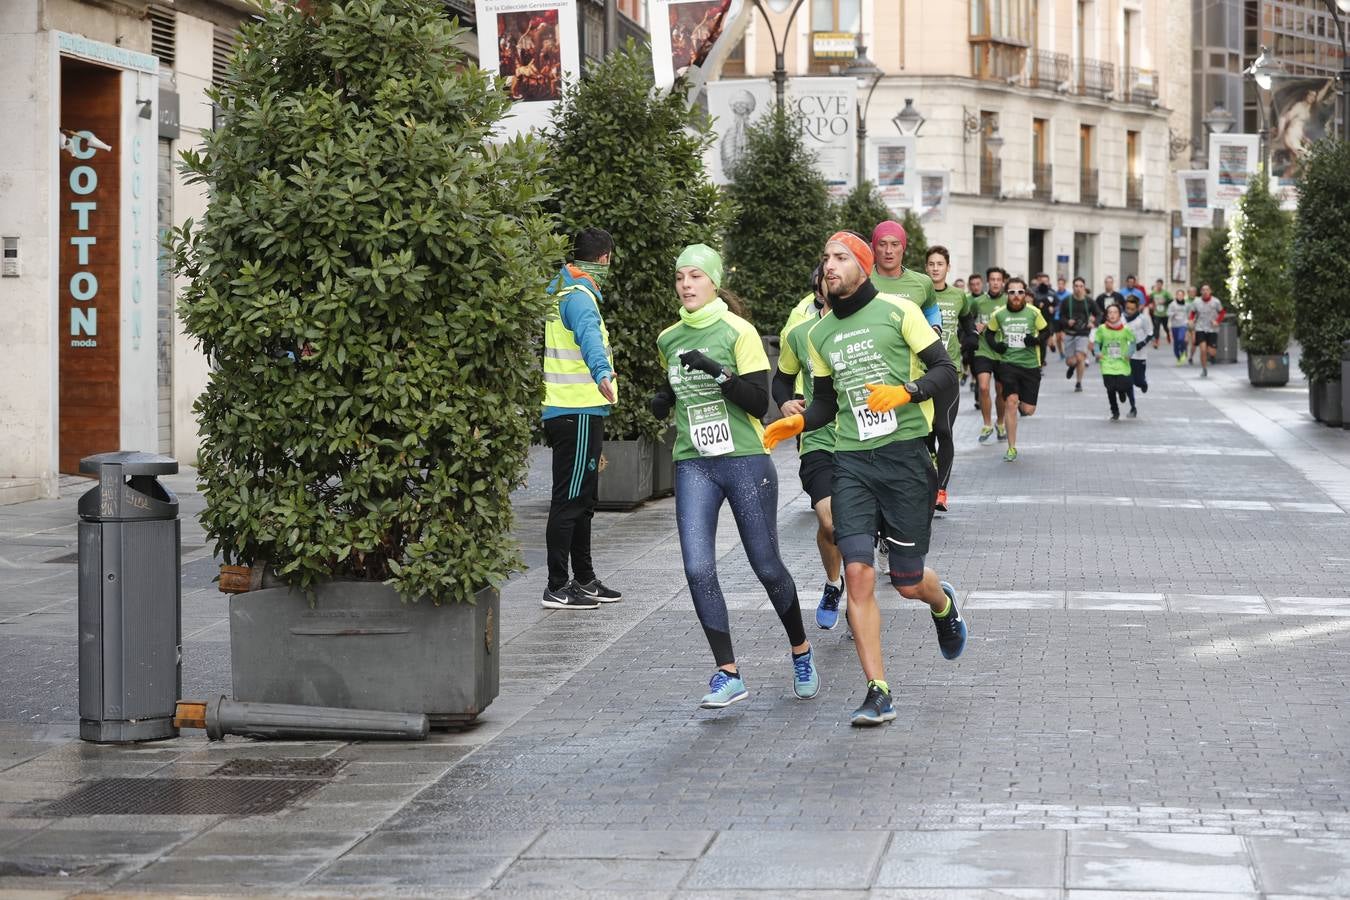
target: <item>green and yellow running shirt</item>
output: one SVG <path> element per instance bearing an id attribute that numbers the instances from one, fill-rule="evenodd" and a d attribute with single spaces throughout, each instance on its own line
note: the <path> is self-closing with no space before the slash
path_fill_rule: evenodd
<path id="1" fill-rule="evenodd" d="M 1130 359 L 1135 347 L 1135 336 L 1132 330 L 1122 322 L 1119 328 L 1114 328 L 1109 325 L 1100 325 L 1095 328 L 1093 338 L 1100 359 L 1099 364 L 1102 375 L 1131 375 Z"/>
<path id="2" fill-rule="evenodd" d="M 942 317 L 942 327 L 947 351 L 950 358 L 957 364 L 961 358 L 958 324 L 959 319 L 974 310 L 974 301 L 961 289 L 948 285 L 942 290 L 936 292 L 937 301 Z"/>
<path id="3" fill-rule="evenodd" d="M 879 292 L 909 300 L 917 304 L 926 315 L 930 309 L 937 304 L 937 295 L 930 277 L 924 273 L 911 269 L 904 269 L 900 276 L 886 276 L 877 271 L 872 272 L 870 280 Z"/>
<path id="4" fill-rule="evenodd" d="M 995 299 L 986 294 L 982 294 L 971 298 L 976 314 L 977 323 L 987 326 L 997 310 L 1004 308 L 1003 298 Z M 987 345 L 981 334 L 981 339 L 977 345 L 974 356 L 999 361 L 1002 357 Z"/>
<path id="5" fill-rule="evenodd" d="M 842 320 L 831 311 L 810 329 L 807 337 L 811 372 L 816 377 L 832 376 L 838 400 L 835 443 L 836 452 L 874 449 L 902 440 L 925 437 L 931 429 L 933 409 L 932 400 L 904 405 L 883 414 L 867 409 L 868 383 L 901 385 L 919 378 L 924 369 L 918 353 L 939 341 L 919 307 L 911 301 L 880 293 L 860 310 Z"/>
<path id="6" fill-rule="evenodd" d="M 808 295 L 792 310 L 780 335 L 779 371 L 796 377 L 796 392 L 804 396 L 806 404 L 810 405 L 813 395 L 813 381 L 809 371 L 809 354 L 807 335 L 812 327 L 821 319 L 816 307 L 814 295 Z M 833 452 L 835 445 L 835 426 L 831 424 L 802 435 L 799 449 L 800 455 L 819 450 Z"/>
<path id="7" fill-rule="evenodd" d="M 1003 362 L 1026 368 L 1040 368 L 1040 347 L 1036 342 L 1028 346 L 1036 335 L 1046 328 L 1046 322 L 1040 310 L 1028 303 L 1021 310 L 1014 312 L 1005 306 L 994 312 L 988 324 L 988 328 L 1001 336 L 1001 341 L 1007 344 L 1008 349 L 1001 357 Z"/>
<path id="8" fill-rule="evenodd" d="M 762 444 L 763 427 L 758 418 L 726 400 L 715 380 L 704 372 L 687 370 L 679 362 L 680 353 L 697 349 L 737 375 L 768 371 L 769 365 L 759 333 L 748 321 L 727 311 L 711 325 L 697 329 L 680 321 L 662 331 L 657 340 L 659 360 L 676 395 L 674 415 L 677 430 L 673 460 L 722 456 L 734 457 L 767 453 Z"/>

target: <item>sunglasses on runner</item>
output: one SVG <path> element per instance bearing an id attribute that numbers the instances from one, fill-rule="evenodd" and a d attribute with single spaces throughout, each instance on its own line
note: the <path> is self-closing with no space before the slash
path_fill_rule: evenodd
<path id="1" fill-rule="evenodd" d="M 1008 290 L 1006 293 L 1010 295 L 1018 296 L 1027 294 L 1025 290 Z"/>

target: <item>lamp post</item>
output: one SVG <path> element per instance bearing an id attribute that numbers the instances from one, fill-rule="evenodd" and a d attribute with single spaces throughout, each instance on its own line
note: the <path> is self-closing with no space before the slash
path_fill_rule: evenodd
<path id="1" fill-rule="evenodd" d="M 926 120 L 913 104 L 913 98 L 905 98 L 904 108 L 891 119 L 903 137 L 916 136 Z"/>
<path id="2" fill-rule="evenodd" d="M 1222 101 L 1216 101 L 1214 106 L 1202 120 L 1209 135 L 1227 133 L 1234 123 L 1234 117 L 1226 109 Z M 1224 215 L 1222 209 L 1214 208 L 1214 228 L 1222 227 Z"/>
<path id="3" fill-rule="evenodd" d="M 1265 177 L 1269 177 L 1269 137 L 1265 114 L 1265 104 L 1261 95 L 1261 90 L 1270 91 L 1273 81 L 1273 77 L 1279 73 L 1279 68 L 1270 55 L 1268 49 L 1262 44 L 1259 54 L 1250 66 L 1243 71 L 1243 75 L 1252 78 L 1257 88 L 1257 105 L 1260 136 L 1260 148 L 1262 167 Z"/>
<path id="4" fill-rule="evenodd" d="M 1350 0 L 1322 0 L 1331 15 L 1336 27 L 1342 50 L 1342 67 L 1339 77 L 1339 84 L 1341 107 L 1341 119 L 1342 139 L 1350 142 L 1350 54 L 1347 54 L 1347 32 L 1350 28 L 1350 23 L 1343 18 L 1342 14 L 1350 14 Z"/>
<path id="5" fill-rule="evenodd" d="M 775 60 L 773 79 L 775 84 L 777 109 L 781 111 L 784 105 L 787 74 L 785 60 L 786 41 L 791 34 L 793 22 L 804 0 L 753 0 L 755 6 L 764 18 L 773 45 Z M 785 30 L 781 42 L 773 27 L 773 22 L 764 6 L 765 2 L 773 13 L 780 15 L 790 10 Z"/>
<path id="6" fill-rule="evenodd" d="M 865 91 L 865 99 L 860 100 L 857 105 L 857 171 L 856 185 L 860 186 L 865 179 L 866 139 L 867 134 L 866 117 L 873 94 L 884 73 L 867 55 L 862 33 L 856 35 L 856 53 L 854 61 L 844 70 L 843 74 L 856 79 L 860 92 Z"/>

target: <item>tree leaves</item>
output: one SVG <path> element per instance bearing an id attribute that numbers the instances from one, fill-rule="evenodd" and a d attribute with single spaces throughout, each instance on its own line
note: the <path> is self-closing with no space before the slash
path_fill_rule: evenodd
<path id="1" fill-rule="evenodd" d="M 1278 202 L 1270 192 L 1266 173 L 1262 169 L 1249 183 L 1247 190 L 1240 200 L 1232 222 L 1228 250 L 1231 270 L 1227 283 L 1242 342 L 1248 354 L 1281 354 L 1287 349 L 1294 325 L 1294 308 L 1289 272 L 1291 230 L 1289 216 L 1279 209 Z"/>
<path id="2" fill-rule="evenodd" d="M 1322 383 L 1341 380 L 1342 341 L 1350 340 L 1350 300 L 1345 297 L 1350 280 L 1350 195 L 1350 143 L 1330 137 L 1314 143 L 1301 159 L 1298 207 L 1291 240 L 1290 270 L 1296 317 L 1294 334 L 1301 346 L 1300 367 L 1310 381 Z"/>

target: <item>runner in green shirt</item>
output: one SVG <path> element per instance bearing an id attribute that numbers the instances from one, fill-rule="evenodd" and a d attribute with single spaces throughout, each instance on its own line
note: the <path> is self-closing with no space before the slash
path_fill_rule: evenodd
<path id="1" fill-rule="evenodd" d="M 691 597 L 717 666 L 700 706 L 720 709 L 749 696 L 733 652 L 727 609 L 717 574 L 716 533 L 722 503 L 729 505 L 752 569 L 767 592 L 791 644 L 794 693 L 803 700 L 817 695 L 819 678 L 804 631 L 795 583 L 781 560 L 777 531 L 777 473 L 763 445 L 760 418 L 769 410 L 769 366 L 758 331 L 717 296 L 723 272 L 721 255 L 704 244 L 687 246 L 677 261 L 675 285 L 680 305 L 680 321 L 661 332 L 657 340 L 658 357 L 667 374 L 667 385 L 650 399 L 652 412 L 659 420 L 674 411 L 677 436 L 674 448 L 676 515 L 682 558 Z"/>
<path id="2" fill-rule="evenodd" d="M 1149 296 L 1146 312 L 1151 316 L 1154 328 L 1153 345 L 1156 350 L 1160 345 L 1160 340 L 1165 338 L 1169 344 L 1172 339 L 1167 329 L 1168 307 L 1173 298 L 1171 293 L 1164 289 L 1164 283 L 1162 279 L 1157 279 Z"/>
<path id="3" fill-rule="evenodd" d="M 986 443 L 996 434 L 999 441 L 1007 440 L 1005 421 L 1004 399 L 1001 385 L 996 376 L 1001 357 L 986 340 L 979 340 L 973 355 L 972 370 L 976 378 L 976 394 L 983 421 L 978 437 L 979 443 Z M 975 327 L 978 334 L 983 334 L 994 313 L 1005 305 L 1006 297 L 1004 291 L 1007 274 L 1001 267 L 991 267 L 986 274 L 990 292 L 975 298 L 976 314 Z"/>
<path id="4" fill-rule="evenodd" d="M 834 429 L 832 425 L 804 434 L 799 445 L 800 464 L 799 475 L 803 488 L 807 492 L 818 523 L 816 542 L 827 579 L 816 612 L 817 625 L 824 630 L 833 629 L 837 623 L 843 590 L 842 565 L 838 550 L 834 543 L 831 504 L 831 486 L 834 464 Z M 813 384 L 806 368 L 808 364 L 807 333 L 829 310 L 822 269 L 818 265 L 812 275 L 813 293 L 803 298 L 790 314 L 780 336 L 780 352 L 778 369 L 771 386 L 775 402 L 784 417 L 800 413 L 811 403 Z"/>
<path id="5" fill-rule="evenodd" d="M 1106 323 L 1094 328 L 1093 339 L 1099 360 L 1104 384 L 1108 395 L 1112 421 L 1120 419 L 1119 401 L 1130 399 L 1131 376 L 1130 356 L 1135 348 L 1135 333 L 1122 322 L 1119 305 L 1111 305 L 1106 310 Z"/>
<path id="6" fill-rule="evenodd" d="M 954 361 L 960 358 L 960 332 L 972 330 L 976 309 L 975 303 L 959 289 L 948 285 L 946 280 L 950 265 L 950 253 L 944 246 L 934 245 L 928 249 L 926 261 L 927 272 L 933 283 L 942 317 L 943 334 L 948 355 Z M 959 386 L 949 392 L 934 397 L 935 408 L 933 426 L 928 439 L 928 445 L 936 460 L 938 475 L 938 491 L 935 506 L 937 511 L 945 512 L 948 508 L 948 489 L 954 460 L 953 430 L 959 409 L 960 390 Z"/>
<path id="7" fill-rule="evenodd" d="M 1003 459 L 1014 462 L 1018 457 L 1017 440 L 1019 417 L 1029 417 L 1035 413 L 1041 379 L 1041 335 L 1048 326 L 1040 310 L 1027 304 L 1026 282 L 1018 276 L 1007 281 L 1007 305 L 992 315 L 985 332 L 986 343 L 1002 356 L 997 375 L 1005 399 L 1004 420 L 1007 430 L 1008 448 Z"/>
<path id="8" fill-rule="evenodd" d="M 852 232 L 838 232 L 826 243 L 824 269 L 832 309 L 807 334 L 814 389 L 812 402 L 804 412 L 773 422 L 765 431 L 766 446 L 834 421 L 836 430 L 833 506 L 836 542 L 844 562 L 849 601 L 848 616 L 867 686 L 866 697 L 850 718 L 854 725 L 877 725 L 895 718 L 882 655 L 880 617 L 875 595 L 875 543 L 879 524 L 888 548 L 891 582 L 902 596 L 928 604 L 944 658 L 955 659 L 965 647 L 966 627 L 955 604 L 955 590 L 924 564 L 929 545 L 937 475 L 924 442 L 932 419 L 932 396 L 956 385 L 956 370 L 916 304 L 880 293 L 869 280 L 874 259 L 868 242 Z"/>
<path id="9" fill-rule="evenodd" d="M 927 275 L 921 272 L 905 268 L 902 263 L 908 239 L 903 225 L 893 220 L 887 220 L 878 224 L 873 231 L 871 246 L 875 261 L 875 269 L 871 276 L 872 283 L 880 292 L 912 301 L 921 308 L 928 323 L 936 329 L 941 327 L 941 316 L 933 283 Z"/>

